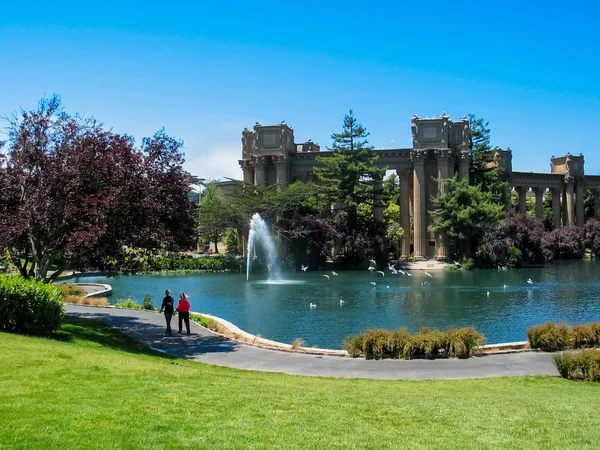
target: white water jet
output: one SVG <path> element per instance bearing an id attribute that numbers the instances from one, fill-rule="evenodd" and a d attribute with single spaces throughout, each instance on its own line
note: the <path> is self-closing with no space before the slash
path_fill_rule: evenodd
<path id="1" fill-rule="evenodd" d="M 261 243 L 267 253 L 267 267 L 269 276 L 269 280 L 277 280 L 280 278 L 279 269 L 277 262 L 277 250 L 270 234 L 267 223 L 262 219 L 258 213 L 254 213 L 250 222 L 250 230 L 248 239 L 247 254 L 247 282 L 249 278 L 251 262 L 253 258 L 254 249 L 257 243 Z"/>

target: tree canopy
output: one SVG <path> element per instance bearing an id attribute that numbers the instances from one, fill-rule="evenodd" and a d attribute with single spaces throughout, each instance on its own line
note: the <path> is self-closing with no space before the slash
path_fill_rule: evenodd
<path id="1" fill-rule="evenodd" d="M 344 118 L 342 132 L 332 134 L 333 143 L 330 154 L 317 157 L 317 161 L 324 166 L 315 168 L 315 174 L 322 185 L 329 200 L 337 206 L 348 210 L 351 217 L 356 217 L 356 209 L 359 204 L 364 203 L 373 204 L 377 196 L 383 194 L 382 182 L 386 169 L 380 169 L 375 165 L 378 157 L 370 151 L 374 148 L 368 145 L 366 138 L 370 135 L 366 130 L 355 118 L 352 109 Z"/>
<path id="2" fill-rule="evenodd" d="M 469 185 L 466 179 L 460 179 L 456 176 L 448 180 L 447 193 L 443 195 L 439 195 L 433 199 L 433 223 L 430 228 L 431 231 L 446 235 L 454 244 L 458 243 L 462 253 L 466 256 L 470 256 L 471 249 L 476 244 L 486 228 L 490 224 L 497 222 L 503 217 L 503 207 L 493 201 L 492 194 L 481 189 L 481 185 Z"/>
<path id="3" fill-rule="evenodd" d="M 21 112 L 9 117 L 9 138 L 7 152 L 0 164 L 0 248 L 8 251 L 22 275 L 45 279 L 49 268 L 58 258 L 80 268 L 90 265 L 101 267 L 103 258 L 119 253 L 124 246 L 158 246 L 174 248 L 188 243 L 193 231 L 193 207 L 187 199 L 188 189 L 181 166 L 183 162 L 182 143 L 168 136 L 161 130 L 152 137 L 143 140 L 141 148 L 135 149 L 133 138 L 106 130 L 93 119 L 65 113 L 58 96 L 40 100 L 37 110 Z"/>

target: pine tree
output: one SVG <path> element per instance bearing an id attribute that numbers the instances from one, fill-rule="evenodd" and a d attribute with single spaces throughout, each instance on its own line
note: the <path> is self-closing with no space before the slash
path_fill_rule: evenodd
<path id="1" fill-rule="evenodd" d="M 343 123 L 343 132 L 332 134 L 333 143 L 330 154 L 316 158 L 324 167 L 315 167 L 315 174 L 325 189 L 326 195 L 330 201 L 348 212 L 349 222 L 352 227 L 356 224 L 357 212 L 357 206 L 362 203 L 373 205 L 376 200 L 383 192 L 381 183 L 386 169 L 379 169 L 376 165 L 378 156 L 372 153 L 373 147 L 368 145 L 366 138 L 370 135 L 362 125 L 358 123 L 351 109 L 349 114 L 345 115 Z"/>

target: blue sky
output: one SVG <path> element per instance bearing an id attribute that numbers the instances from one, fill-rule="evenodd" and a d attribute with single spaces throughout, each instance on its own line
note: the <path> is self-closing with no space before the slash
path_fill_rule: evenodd
<path id="1" fill-rule="evenodd" d="M 294 128 L 297 143 L 311 139 L 325 147 L 331 144 L 330 134 L 340 130 L 343 116 L 350 108 L 371 133 L 370 143 L 378 147 L 411 147 L 410 118 L 434 116 L 445 112 L 457 119 L 471 112 L 490 121 L 493 145 L 513 148 L 513 170 L 548 172 L 550 156 L 585 153 L 587 174 L 600 174 L 599 132 L 600 128 L 600 50 L 597 36 L 600 1 L 380 2 L 312 2 L 157 2 L 31 2 L 19 4 L 15 1 L 0 8 L 0 115 L 34 107 L 41 96 L 59 93 L 68 112 L 92 115 L 117 132 L 133 135 L 139 141 L 162 127 L 185 142 L 186 169 L 206 178 L 242 177 L 237 161 L 241 156 L 241 130 L 257 121 L 267 125 L 284 120 Z"/>

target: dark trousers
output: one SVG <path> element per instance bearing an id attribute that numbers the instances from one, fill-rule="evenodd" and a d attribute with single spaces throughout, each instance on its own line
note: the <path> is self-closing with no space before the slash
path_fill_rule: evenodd
<path id="1" fill-rule="evenodd" d="M 168 336 L 171 336 L 172 332 L 171 325 L 171 321 L 173 314 L 174 313 L 167 313 L 165 312 L 164 314 L 166 322 L 166 333 L 164 333 Z"/>
<path id="2" fill-rule="evenodd" d="M 187 331 L 188 336 L 190 333 L 190 319 L 189 312 L 179 312 L 179 333 L 183 332 L 182 331 L 182 322 L 185 321 L 185 324 Z"/>

